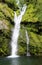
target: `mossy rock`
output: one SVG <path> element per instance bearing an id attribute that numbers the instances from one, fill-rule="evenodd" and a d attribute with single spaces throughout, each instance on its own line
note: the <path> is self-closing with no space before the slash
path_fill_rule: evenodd
<path id="1" fill-rule="evenodd" d="M 8 29 L 0 29 L 0 56 L 8 56 L 10 53 L 10 46 L 9 43 L 10 45 L 11 35 L 11 31 Z"/>
<path id="2" fill-rule="evenodd" d="M 21 57 L 22 54 L 23 56 L 26 55 L 26 51 L 27 53 L 26 48 L 27 43 L 26 40 L 25 29 L 21 28 L 19 37 L 18 42 L 18 53 Z"/>
<path id="3" fill-rule="evenodd" d="M 30 38 L 30 44 L 29 45 L 30 53 L 37 56 L 42 56 L 42 39 L 41 41 L 42 37 L 42 36 L 34 33 L 35 32 L 29 32 Z"/>
<path id="4" fill-rule="evenodd" d="M 14 11 L 8 7 L 9 6 L 3 3 L 0 3 L 0 56 L 6 56 L 10 55 L 10 49 L 9 45 L 11 37 L 11 33 L 12 25 L 10 19 L 13 20 L 14 15 Z"/>
<path id="5" fill-rule="evenodd" d="M 11 29 L 11 25 L 10 25 L 9 21 L 5 20 L 0 20 L 0 29 L 7 29 L 7 30 Z"/>
<path id="6" fill-rule="evenodd" d="M 26 38 L 25 30 L 27 30 L 29 37 L 29 46 L 28 44 L 29 48 L 29 53 L 30 51 L 31 55 L 42 56 L 42 35 L 41 35 L 37 33 L 36 34 L 37 30 L 38 29 L 35 29 L 35 26 L 33 23 L 31 27 L 31 22 L 29 25 L 25 25 L 25 27 L 23 23 L 21 26 L 20 34 L 18 42 L 18 54 L 22 56 L 22 55 L 26 55 L 27 51 L 27 45 L 26 47 L 27 43 Z M 35 30 L 35 31 L 34 33 L 34 28 Z M 32 28 L 33 28 L 33 29 L 32 30 Z"/>
<path id="7" fill-rule="evenodd" d="M 0 19 L 2 17 L 3 19 L 3 17 L 7 19 L 9 17 L 12 21 L 14 17 L 14 11 L 10 8 L 9 8 L 7 4 L 1 3 L 0 4 L 0 15 L 1 13 L 0 17 L 1 15 Z"/>

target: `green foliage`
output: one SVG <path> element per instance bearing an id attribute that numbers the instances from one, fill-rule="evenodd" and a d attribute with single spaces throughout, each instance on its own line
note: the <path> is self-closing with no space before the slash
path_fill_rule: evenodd
<path id="1" fill-rule="evenodd" d="M 16 3 L 16 0 L 5 0 L 5 1 L 9 6 L 10 7 L 14 10 L 17 10 L 18 6 Z"/>
<path id="2" fill-rule="evenodd" d="M 6 56 L 10 54 L 9 50 L 10 51 L 9 43 L 10 43 L 11 30 L 12 24 L 11 23 L 13 20 L 14 15 L 14 11 L 10 8 L 9 8 L 7 4 L 1 3 L 0 4 L 0 56 Z M 11 20 L 11 21 L 10 22 L 10 20 Z"/>
<path id="3" fill-rule="evenodd" d="M 15 4 L 18 2 L 15 0 L 0 0 L 0 56 L 5 56 L 10 55 L 10 46 L 9 48 L 10 44 L 9 46 L 11 38 L 11 32 L 12 34 L 11 29 L 12 29 L 14 24 L 13 20 L 14 16 L 14 11 L 16 11 L 18 17 L 19 13 L 20 15 L 19 6 L 22 7 L 24 3 L 25 4 L 26 3 L 27 4 L 27 8 L 22 20 L 21 28 L 20 31 L 20 35 L 18 41 L 18 54 L 21 55 L 26 55 L 27 49 L 26 43 L 27 43 L 26 39 L 25 30 L 26 29 L 29 35 L 30 41 L 29 48 L 29 52 L 34 55 L 41 56 L 42 56 L 42 0 L 20 0 L 20 4 L 19 5 Z"/>
<path id="4" fill-rule="evenodd" d="M 38 21 L 38 17 L 36 16 L 37 14 L 36 15 L 37 8 L 33 7 L 35 6 L 31 4 L 29 4 L 27 8 L 26 12 L 23 17 L 23 20 L 21 21 L 32 22 L 37 22 Z"/>
<path id="5" fill-rule="evenodd" d="M 26 55 L 26 42 L 27 44 L 26 40 L 25 31 L 26 30 L 21 27 L 20 34 L 18 41 L 18 54 L 21 55 Z"/>
<path id="6" fill-rule="evenodd" d="M 9 47 L 10 36 L 10 32 L 7 30 L 0 30 L 0 56 L 6 56 L 10 54 L 9 50 L 10 52 Z"/>
<path id="7" fill-rule="evenodd" d="M 5 18 L 2 12 L 0 12 L 0 18 L 3 18 L 1 17 Z"/>
<path id="8" fill-rule="evenodd" d="M 30 45 L 29 43 L 30 52 L 31 54 L 39 56 L 41 55 L 42 57 L 42 41 L 41 40 L 42 36 L 36 34 L 32 32 L 28 33 L 30 34 Z"/>
<path id="9" fill-rule="evenodd" d="M 38 3 L 36 6 L 38 9 L 37 13 L 38 19 L 38 21 L 42 22 L 42 3 Z"/>
<path id="10" fill-rule="evenodd" d="M 2 16 L 7 18 L 10 17 L 8 18 L 13 19 L 14 15 L 14 14 L 13 10 L 9 8 L 6 4 L 0 3 L 0 16 Z"/>
<path id="11" fill-rule="evenodd" d="M 38 3 L 42 3 L 42 0 L 37 0 Z"/>
<path id="12" fill-rule="evenodd" d="M 23 28 L 21 28 L 25 30 L 26 29 L 28 31 L 29 39 L 31 40 L 29 41 L 29 51 L 32 55 L 36 55 L 36 56 L 42 56 L 42 34 L 40 34 L 39 32 L 41 32 L 42 33 L 41 31 L 38 31 L 38 29 L 40 26 L 38 25 L 38 23 L 33 23 L 33 22 L 31 23 L 31 22 L 27 23 L 27 24 L 23 24 Z M 25 42 L 26 43 L 26 38 L 25 41 L 23 41 L 23 43 L 20 44 L 20 45 L 24 43 Z M 22 36 L 24 35 L 25 36 L 25 34 L 24 34 L 25 32 L 22 33 L 23 35 Z M 25 37 L 22 38 L 22 41 Z M 26 47 L 26 44 L 23 46 Z M 24 50 L 26 49 L 24 48 Z M 25 51 L 23 53 L 27 51 Z M 20 51 L 22 51 L 20 50 Z M 40 24 L 40 23 L 39 24 Z M 37 28 L 38 27 L 38 28 Z M 38 33 L 39 33 L 39 34 Z"/>

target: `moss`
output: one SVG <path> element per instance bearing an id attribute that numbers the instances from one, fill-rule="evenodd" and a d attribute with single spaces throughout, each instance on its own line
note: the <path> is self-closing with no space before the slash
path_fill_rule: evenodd
<path id="1" fill-rule="evenodd" d="M 27 52 L 27 46 L 26 46 L 27 44 L 26 43 L 28 42 L 26 41 L 26 34 L 25 34 L 25 30 L 27 30 L 28 33 L 29 35 L 30 43 L 29 43 L 29 52 L 34 55 L 41 56 L 42 55 L 42 31 L 39 31 L 42 30 L 42 22 L 40 21 L 40 18 L 42 18 L 42 17 L 40 17 L 38 18 L 38 15 L 37 12 L 38 12 L 38 8 L 34 6 L 33 4 L 29 4 L 27 5 L 27 8 L 22 20 L 21 29 L 20 29 L 20 35 L 19 35 L 19 39 L 18 39 L 18 53 L 19 55 L 26 55 Z M 10 49 L 11 34 L 12 33 L 11 30 L 13 28 L 14 22 L 13 22 L 13 18 L 14 18 L 14 12 L 16 10 L 16 13 L 17 13 L 17 17 L 20 14 L 20 11 L 18 9 L 14 9 L 15 6 L 13 6 L 13 9 L 12 6 L 9 3 L 10 3 L 14 5 L 14 2 L 13 1 L 11 2 L 10 0 L 5 1 L 5 3 L 0 2 L 0 56 L 7 56 L 10 55 L 10 51 L 11 49 Z M 42 15 L 42 14 L 40 16 Z M 7 3 L 7 4 L 6 3 Z M 10 5 L 10 6 L 9 6 Z M 18 6 L 17 6 L 18 7 Z M 12 9 L 11 9 L 12 8 Z M 13 10 L 14 10 L 14 11 Z M 41 19 L 42 20 L 42 19 Z M 38 20 L 39 20 L 39 21 Z M 37 22 L 38 21 L 38 22 Z M 40 22 L 39 21 L 40 21 Z"/>
<path id="2" fill-rule="evenodd" d="M 13 22 L 14 12 L 14 11 L 7 6 L 9 5 L 2 3 L 0 3 L 0 56 L 6 56 L 10 54 L 10 49 L 9 45 L 11 37 L 11 29 L 13 25 L 11 23 L 10 18 Z"/>
<path id="3" fill-rule="evenodd" d="M 25 30 L 22 28 L 21 27 L 20 34 L 18 41 L 18 54 L 21 55 L 26 55 L 26 44 L 27 42 L 26 41 Z"/>
<path id="4" fill-rule="evenodd" d="M 31 55 L 42 56 L 42 35 L 36 33 L 37 29 L 36 31 L 35 25 L 38 23 L 34 24 L 31 24 L 30 22 L 29 26 L 27 23 L 26 27 L 24 24 L 22 24 L 20 32 L 20 34 L 18 42 L 18 54 L 21 55 L 26 55 L 27 51 L 27 47 L 26 44 L 27 46 L 26 42 L 27 44 L 25 31 L 26 29 L 28 31 L 29 39 L 30 39 L 29 44 L 29 53 L 30 51 Z M 35 28 L 35 32 L 33 31 Z M 31 25 L 33 26 L 30 26 Z M 32 30 L 32 28 L 33 28 L 33 29 Z"/>
<path id="5" fill-rule="evenodd" d="M 17 16 L 20 15 L 20 11 L 18 9 L 16 12 Z"/>
<path id="6" fill-rule="evenodd" d="M 7 4 L 0 3 L 0 10 L 2 14 L 3 12 L 3 14 L 6 18 L 9 17 L 11 17 L 9 18 L 13 20 L 14 15 L 14 11 L 13 10 L 9 8 Z M 0 16 L 1 16 L 1 15 L 0 14 Z"/>
<path id="7" fill-rule="evenodd" d="M 42 55 L 42 41 L 41 40 L 42 36 L 38 35 L 33 32 L 28 33 L 30 34 L 30 45 L 29 43 L 30 53 L 36 55 L 38 55 L 36 56 Z M 40 37 L 41 37 L 41 38 L 40 39 Z"/>
<path id="8" fill-rule="evenodd" d="M 25 22 L 23 21 L 30 22 L 37 22 L 38 21 L 38 17 L 36 15 L 38 14 L 36 13 L 37 9 L 36 6 L 35 8 L 33 4 L 29 4 L 27 7 L 27 9 L 23 17 L 22 21 Z"/>
<path id="9" fill-rule="evenodd" d="M 6 30 L 0 30 L 0 56 L 6 56 L 10 54 L 9 50 L 10 51 L 9 47 L 10 49 L 9 45 L 10 39 L 11 39 L 10 34 L 11 36 L 10 31 Z"/>

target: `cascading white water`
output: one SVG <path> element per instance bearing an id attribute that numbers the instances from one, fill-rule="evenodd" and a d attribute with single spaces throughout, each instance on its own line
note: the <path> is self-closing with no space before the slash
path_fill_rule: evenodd
<path id="1" fill-rule="evenodd" d="M 29 38 L 27 30 L 26 29 L 26 34 L 27 44 L 29 44 Z"/>
<path id="2" fill-rule="evenodd" d="M 22 8 L 21 12 L 20 10 L 20 14 L 21 15 L 17 16 L 15 11 L 15 14 L 14 19 L 15 27 L 13 29 L 12 37 L 11 44 L 11 48 L 12 48 L 11 52 L 11 56 L 9 57 L 19 57 L 17 55 L 17 51 L 18 47 L 17 49 L 18 45 L 17 43 L 18 41 L 19 33 L 20 29 L 20 25 L 22 18 L 22 17 L 24 14 L 26 10 L 26 6 L 25 4 Z"/>
<path id="3" fill-rule="evenodd" d="M 31 56 L 29 52 L 29 45 L 28 47 L 29 43 L 29 38 L 27 30 L 26 29 L 26 33 L 27 45 L 27 56 Z"/>

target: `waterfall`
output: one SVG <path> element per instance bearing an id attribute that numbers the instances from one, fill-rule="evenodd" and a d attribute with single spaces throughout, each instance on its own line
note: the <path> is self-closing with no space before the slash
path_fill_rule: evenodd
<path id="1" fill-rule="evenodd" d="M 21 12 L 20 10 L 20 14 L 21 15 L 17 16 L 15 11 L 14 13 L 15 13 L 14 19 L 15 27 L 14 26 L 12 35 L 11 46 L 11 56 L 8 57 L 18 57 L 17 53 L 18 47 L 18 42 L 17 44 L 18 40 L 20 28 L 20 24 L 22 19 L 22 17 L 24 14 L 26 10 L 26 6 L 25 4 L 22 8 Z"/>
<path id="2" fill-rule="evenodd" d="M 27 30 L 26 29 L 26 33 L 27 45 L 27 56 L 31 56 L 29 52 L 29 45 L 28 47 L 29 43 L 29 38 Z"/>

